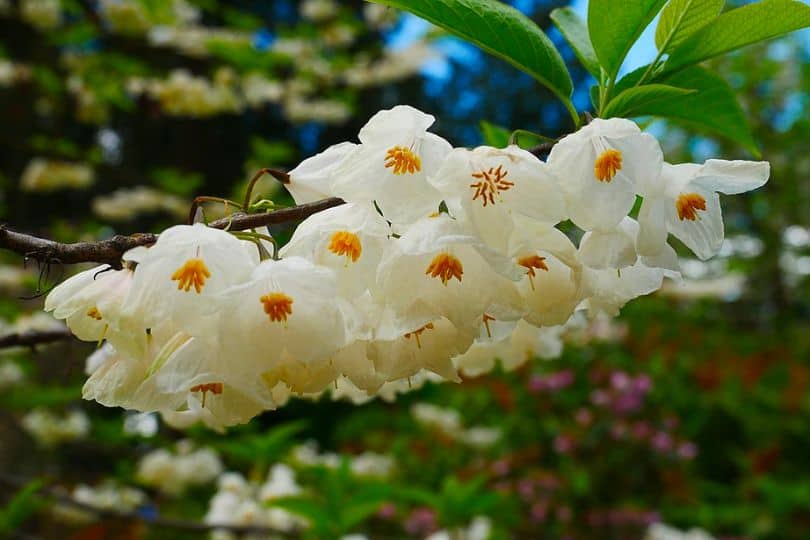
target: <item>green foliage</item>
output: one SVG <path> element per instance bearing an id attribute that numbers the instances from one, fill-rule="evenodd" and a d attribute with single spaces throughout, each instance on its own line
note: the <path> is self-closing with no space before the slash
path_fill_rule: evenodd
<path id="1" fill-rule="evenodd" d="M 344 459 L 337 468 L 318 467 L 309 472 L 313 475 L 313 485 L 319 486 L 317 492 L 313 491 L 297 496 L 286 497 L 269 501 L 269 506 L 282 508 L 305 518 L 311 523 L 311 529 L 306 533 L 306 538 L 337 538 L 344 534 L 352 532 L 355 527 L 369 518 L 391 497 L 392 489 L 387 483 L 373 480 L 358 480 L 352 475 L 348 460 Z"/>
<path id="2" fill-rule="evenodd" d="M 737 49 L 751 44 L 770 39 L 810 26 L 810 6 L 800 0 L 762 0 L 724 13 L 707 24 L 693 34 L 671 51 L 669 60 L 665 63 L 665 69 L 670 72 Z"/>
<path id="3" fill-rule="evenodd" d="M 480 128 L 484 144 L 495 147 L 504 147 L 509 144 L 509 141 L 511 133 L 508 129 L 501 127 L 486 121 L 480 121 Z"/>
<path id="4" fill-rule="evenodd" d="M 167 192 L 183 196 L 189 196 L 194 194 L 204 181 L 203 175 L 193 172 L 184 171 L 173 168 L 161 168 L 151 171 L 151 176 L 155 184 Z"/>
<path id="5" fill-rule="evenodd" d="M 573 9 L 569 7 L 559 8 L 552 11 L 550 17 L 574 51 L 581 64 L 597 79 L 601 79 L 601 70 L 597 56 L 593 48 L 586 23 L 579 17 Z"/>
<path id="6" fill-rule="evenodd" d="M 569 72 L 560 54 L 542 30 L 527 17 L 510 6 L 490 0 L 373 0 L 376 2 L 409 11 L 505 60 L 533 77 L 559 97 L 571 112 L 574 106 L 570 102 L 573 86 Z M 572 116 L 576 120 L 575 111 Z"/>
<path id="7" fill-rule="evenodd" d="M 623 0 L 590 0 L 588 7 L 588 28 L 590 32 L 591 41 L 602 66 L 611 79 L 615 78 L 624 59 L 632 46 L 663 6 L 666 0 L 638 0 L 631 2 Z"/>
<path id="8" fill-rule="evenodd" d="M 261 467 L 278 459 L 295 443 L 295 437 L 301 433 L 307 426 L 307 421 L 298 421 L 281 425 L 262 433 L 246 435 L 233 439 L 214 438 L 209 444 L 235 461 L 242 464 L 257 464 Z"/>
<path id="9" fill-rule="evenodd" d="M 10 534 L 17 531 L 22 524 L 33 514 L 40 509 L 43 504 L 42 500 L 39 498 L 38 493 L 44 484 L 42 480 L 34 480 L 26 485 L 15 494 L 4 507 L 0 508 L 0 535 Z"/>
<path id="10" fill-rule="evenodd" d="M 725 0 L 670 0 L 661 13 L 660 19 L 656 29 L 655 42 L 659 50 L 666 53 L 680 45 L 684 40 L 717 17 L 725 4 Z"/>
<path id="11" fill-rule="evenodd" d="M 628 88 L 612 99 L 602 112 L 603 118 L 637 116 L 647 114 L 649 110 L 654 110 L 657 105 L 669 103 L 678 98 L 695 93 L 695 89 L 683 88 L 661 84 L 651 84 L 642 86 Z"/>

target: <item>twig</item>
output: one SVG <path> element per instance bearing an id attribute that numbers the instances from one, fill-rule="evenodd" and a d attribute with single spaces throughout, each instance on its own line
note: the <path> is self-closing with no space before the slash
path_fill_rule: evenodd
<path id="1" fill-rule="evenodd" d="M 109 239 L 92 242 L 62 243 L 10 230 L 5 224 L 0 224 L 0 249 L 5 249 L 46 264 L 72 264 L 88 262 L 107 264 L 117 269 L 122 268 L 121 257 L 127 251 L 135 247 L 154 244 L 159 236 L 151 233 L 139 233 L 127 236 L 117 235 Z M 280 209 L 272 212 L 252 214 L 237 213 L 210 223 L 211 227 L 236 231 L 302 220 L 321 211 L 343 204 L 344 200 L 337 198 L 329 198 L 289 208 Z"/>
<path id="2" fill-rule="evenodd" d="M 92 514 L 100 518 L 140 522 L 153 527 L 195 532 L 208 532 L 216 530 L 225 530 L 238 535 L 245 535 L 250 534 L 276 537 L 280 536 L 293 537 L 294 535 L 267 527 L 224 524 L 210 524 L 202 522 L 155 516 L 144 515 L 135 511 L 123 511 L 111 509 L 101 508 L 76 500 L 61 487 L 46 485 L 38 490 L 39 495 L 53 500 L 55 503 L 76 508 Z M 21 488 L 29 484 L 29 480 L 0 472 L 0 483 L 16 488 Z"/>
<path id="3" fill-rule="evenodd" d="M 0 349 L 15 347 L 33 347 L 37 345 L 51 343 L 73 339 L 73 334 L 66 328 L 46 330 L 32 330 L 0 336 Z"/>
<path id="4" fill-rule="evenodd" d="M 527 150 L 539 158 L 544 157 L 549 154 L 551 150 L 557 142 L 544 142 Z"/>

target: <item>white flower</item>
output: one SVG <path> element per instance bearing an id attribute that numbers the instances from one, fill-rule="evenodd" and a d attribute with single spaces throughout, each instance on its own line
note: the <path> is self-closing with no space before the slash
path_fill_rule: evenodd
<path id="1" fill-rule="evenodd" d="M 522 218 L 519 222 L 510 242 L 510 252 L 513 263 L 523 276 L 517 287 L 526 307 L 524 317 L 529 323 L 539 326 L 551 326 L 565 323 L 573 313 L 582 298 L 581 288 L 582 266 L 579 261 L 576 248 L 564 233 L 555 228 Z"/>
<path id="2" fill-rule="evenodd" d="M 218 477 L 222 472 L 223 466 L 217 454 L 209 448 L 203 448 L 195 450 L 183 449 L 182 445 L 178 445 L 179 452 L 175 455 L 163 448 L 155 450 L 147 454 L 139 461 L 136 475 L 139 481 L 145 485 L 154 487 L 169 495 L 176 496 L 185 491 L 188 487 L 208 484 Z"/>
<path id="3" fill-rule="evenodd" d="M 451 145 L 440 137 L 426 131 L 434 121 L 434 117 L 407 106 L 398 106 L 391 109 L 377 112 L 360 131 L 359 138 L 362 144 L 351 152 L 335 171 L 333 187 L 336 195 L 352 202 L 376 202 L 386 219 L 397 224 L 407 224 L 436 211 L 441 201 L 439 193 L 427 183 L 427 178 L 438 171 L 445 157 L 451 150 Z"/>
<path id="4" fill-rule="evenodd" d="M 313 392 L 321 390 L 335 379 L 336 374 L 328 359 L 352 340 L 347 334 L 347 314 L 352 312 L 348 302 L 339 302 L 335 272 L 328 268 L 316 265 L 300 257 L 290 257 L 279 261 L 263 261 L 253 272 L 248 281 L 223 292 L 218 302 L 222 318 L 218 324 L 223 347 L 229 357 L 241 359 L 272 388 L 278 381 L 287 382 L 295 390 L 301 392 Z M 318 380 L 313 380 L 314 375 L 319 375 Z"/>
<path id="5" fill-rule="evenodd" d="M 329 147 L 322 152 L 303 161 L 295 168 L 289 172 L 289 183 L 285 184 L 285 188 L 289 191 L 298 205 L 303 204 L 334 196 L 334 192 L 332 187 L 335 170 L 347 155 L 355 149 L 358 145 L 348 142 L 344 142 Z"/>
<path id="6" fill-rule="evenodd" d="M 581 239 L 579 249 L 579 258 L 582 263 L 592 268 L 599 269 L 610 268 L 617 269 L 634 265 L 637 259 L 635 244 L 639 229 L 638 223 L 630 217 L 625 217 L 612 231 L 597 230 L 586 232 Z"/>
<path id="7" fill-rule="evenodd" d="M 0 362 L 0 390 L 13 386 L 20 382 L 24 379 L 24 373 L 17 363 L 10 361 Z"/>
<path id="8" fill-rule="evenodd" d="M 90 432 L 90 422 L 86 414 L 79 410 L 74 410 L 61 417 L 55 415 L 44 409 L 37 408 L 26 414 L 22 420 L 22 427 L 41 445 L 47 447 L 55 446 L 60 443 L 83 438 Z"/>
<path id="9" fill-rule="evenodd" d="M 596 119 L 575 133 L 565 137 L 554 146 L 548 158 L 548 165 L 560 180 L 560 185 L 566 197 L 570 219 L 583 230 L 611 230 L 626 216 L 634 204 L 637 187 L 640 183 L 658 178 L 663 158 L 659 144 L 653 136 L 642 132 L 632 121 L 616 118 L 606 120 Z"/>
<path id="10" fill-rule="evenodd" d="M 366 291 L 374 281 L 377 268 L 390 232 L 388 224 L 370 204 L 349 203 L 317 213 L 303 221 L 297 228 L 288 244 L 284 246 L 280 252 L 281 257 L 298 256 L 308 259 L 316 264 L 331 268 L 335 271 L 339 293 L 348 298 L 353 298 Z"/>
<path id="11" fill-rule="evenodd" d="M 212 299 L 228 287 L 244 282 L 256 265 L 255 248 L 251 249 L 252 244 L 236 239 L 233 235 L 221 230 L 210 228 L 203 224 L 196 224 L 192 226 L 182 225 L 174 226 L 161 233 L 155 245 L 149 249 L 136 268 L 133 282 L 123 308 L 124 316 L 136 321 L 144 328 L 153 328 L 169 321 L 188 332 L 205 336 L 211 329 L 210 323 L 214 319 L 217 306 L 212 303 Z"/>
<path id="12" fill-rule="evenodd" d="M 275 464 L 270 469 L 267 480 L 259 489 L 259 499 L 265 503 L 272 500 L 285 497 L 297 495 L 301 493 L 301 488 L 296 482 L 294 469 L 284 464 Z"/>
<path id="13" fill-rule="evenodd" d="M 514 282 L 497 271 L 516 279 L 521 275 L 520 269 L 507 258 L 495 255 L 485 248 L 476 237 L 466 234 L 456 221 L 446 215 L 421 219 L 415 223 L 397 240 L 389 243 L 377 272 L 377 280 L 382 298 L 402 319 L 413 320 L 419 315 L 425 316 L 422 325 L 435 318 L 445 317 L 462 330 L 476 331 L 484 315 L 504 320 L 519 318 L 523 310 L 523 305 Z"/>
<path id="14" fill-rule="evenodd" d="M 437 173 L 429 178 L 429 182 L 441 193 L 452 214 L 470 224 L 471 230 L 489 246 L 501 252 L 505 252 L 514 226 L 513 213 L 518 213 L 535 220 L 553 225 L 565 218 L 565 202 L 556 181 L 545 164 L 530 153 L 514 145 L 503 149 L 482 146 L 472 150 L 457 148 L 450 153 Z"/>
<path id="15" fill-rule="evenodd" d="M 639 214 L 640 233 L 638 243 L 639 253 L 652 256 L 660 253 L 666 243 L 667 233 L 672 233 L 704 261 L 718 252 L 725 236 L 718 193 L 737 194 L 757 189 L 767 182 L 770 172 L 769 162 L 728 161 L 712 159 L 701 165 L 688 163 L 676 165 L 664 164 L 659 183 L 650 184 L 642 194 L 644 198 Z"/>
<path id="16" fill-rule="evenodd" d="M 233 356 L 241 361 L 228 361 L 229 355 L 209 342 L 178 334 L 163 347 L 147 372 L 147 377 L 137 388 L 131 398 L 131 402 L 137 410 L 161 412 L 165 421 L 174 427 L 184 428 L 199 422 L 217 430 L 247 421 L 264 410 L 274 409 L 276 405 L 270 387 L 258 374 L 259 370 L 251 364 L 256 358 Z"/>
<path id="17" fill-rule="evenodd" d="M 584 296 L 587 300 L 587 306 L 590 314 L 603 312 L 611 316 L 616 316 L 621 308 L 629 301 L 643 295 L 649 294 L 661 288 L 664 276 L 672 275 L 670 271 L 659 268 L 650 268 L 639 262 L 634 265 L 620 270 L 612 269 L 597 270 L 585 268 L 583 275 Z"/>

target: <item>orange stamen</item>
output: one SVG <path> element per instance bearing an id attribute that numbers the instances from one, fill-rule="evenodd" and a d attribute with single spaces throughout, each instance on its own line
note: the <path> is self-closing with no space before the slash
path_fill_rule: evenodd
<path id="1" fill-rule="evenodd" d="M 338 231 L 332 234 L 328 248 L 330 251 L 339 256 L 345 256 L 353 262 L 355 262 L 360 258 L 362 251 L 361 241 L 357 235 L 348 231 Z"/>
<path id="2" fill-rule="evenodd" d="M 421 171 L 421 159 L 409 148 L 401 146 L 395 146 L 387 150 L 385 161 L 385 168 L 393 168 L 392 172 L 396 175 L 411 174 Z"/>
<path id="3" fill-rule="evenodd" d="M 171 281 L 178 281 L 178 290 L 183 290 L 188 293 L 193 286 L 198 295 L 204 286 L 207 278 L 211 277 L 211 274 L 202 258 L 193 258 L 188 260 L 172 274 Z"/>
<path id="4" fill-rule="evenodd" d="M 463 267 L 459 259 L 447 253 L 441 253 L 434 258 L 424 274 L 434 277 L 439 277 L 445 286 L 451 278 L 456 278 L 460 282 L 462 281 Z"/>
<path id="5" fill-rule="evenodd" d="M 698 210 L 705 211 L 707 207 L 706 204 L 706 200 L 700 195 L 696 193 L 687 193 L 679 195 L 676 201 L 676 207 L 679 219 L 694 221 L 699 217 L 697 213 Z"/>
<path id="6" fill-rule="evenodd" d="M 508 175 L 508 171 L 502 169 L 502 165 L 498 165 L 497 169 L 491 168 L 487 171 L 481 171 L 471 175 L 479 181 L 468 186 L 476 189 L 475 190 L 472 200 L 476 200 L 480 197 L 482 204 L 485 208 L 489 204 L 495 204 L 495 196 L 500 194 L 500 192 L 509 190 L 515 184 L 504 179 Z"/>
<path id="7" fill-rule="evenodd" d="M 286 323 L 288 316 L 292 314 L 292 309 L 293 299 L 282 293 L 270 293 L 259 298 L 263 305 L 264 311 L 269 317 L 272 322 L 282 322 Z"/>
<path id="8" fill-rule="evenodd" d="M 421 349 L 421 343 L 420 338 L 421 334 L 425 331 L 434 329 L 434 323 L 427 323 L 421 327 L 411 332 L 404 334 L 404 339 L 409 339 L 413 336 L 417 343 L 417 347 Z"/>
<path id="9" fill-rule="evenodd" d="M 535 269 L 539 269 L 547 272 L 549 269 L 545 262 L 546 258 L 538 255 L 533 255 L 524 257 L 518 259 L 518 264 L 527 268 L 527 272 L 532 290 L 535 290 L 534 278 L 536 277 Z"/>
<path id="10" fill-rule="evenodd" d="M 622 168 L 622 155 L 620 151 L 612 149 L 609 149 L 604 152 L 596 159 L 594 167 L 595 176 L 599 181 L 608 183 L 611 182 L 616 173 Z"/>

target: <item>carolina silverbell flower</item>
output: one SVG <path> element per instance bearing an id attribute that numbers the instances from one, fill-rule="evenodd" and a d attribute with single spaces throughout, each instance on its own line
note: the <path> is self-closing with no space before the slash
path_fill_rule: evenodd
<path id="1" fill-rule="evenodd" d="M 298 204 L 339 196 L 347 202 L 304 219 L 277 255 L 265 226 L 252 231 L 264 250 L 237 234 L 200 224 L 168 227 L 153 246 L 124 253 L 122 271 L 103 266 L 81 272 L 55 288 L 46 299 L 45 309 L 64 321 L 77 337 L 102 345 L 88 360 L 83 396 L 105 405 L 161 414 L 166 422 L 180 429 L 200 422 L 218 431 L 284 405 L 294 397 L 316 399 L 321 395 L 361 403 L 377 397 L 388 400 L 430 382 L 460 381 L 462 376 L 481 376 L 499 364 L 511 371 L 533 358 L 551 358 L 561 353 L 561 333 L 586 314 L 615 316 L 629 300 L 661 289 L 663 280 L 680 278 L 678 255 L 667 242 L 670 232 L 703 259 L 717 253 L 724 236 L 718 193 L 735 194 L 758 188 L 769 179 L 768 162 L 709 160 L 702 164 L 665 164 L 658 141 L 627 119 L 596 120 L 555 144 L 546 163 L 516 146 L 451 149 L 449 142 L 427 131 L 435 118 L 411 107 L 399 106 L 375 114 L 359 133 L 360 144 L 343 142 L 303 161 L 289 173 L 287 188 Z M 638 195 L 643 198 L 637 220 L 629 215 Z"/>

